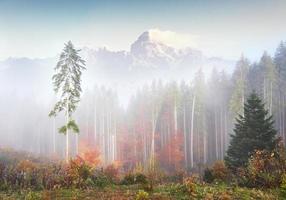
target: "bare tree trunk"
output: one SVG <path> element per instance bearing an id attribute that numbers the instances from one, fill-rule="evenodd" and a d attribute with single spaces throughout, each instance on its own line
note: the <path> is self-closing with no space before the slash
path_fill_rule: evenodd
<path id="1" fill-rule="evenodd" d="M 69 161 L 69 130 L 67 126 L 68 126 L 69 120 L 69 104 L 67 103 L 66 119 L 66 160 L 67 164 Z"/>
<path id="2" fill-rule="evenodd" d="M 187 147 L 187 143 L 186 128 L 186 117 L 185 106 L 184 104 L 183 111 L 183 125 L 184 141 L 184 152 L 185 164 L 185 168 L 188 169 L 188 162 Z"/>
<path id="3" fill-rule="evenodd" d="M 150 162 L 152 168 L 153 164 L 154 166 L 155 152 L 155 135 L 157 120 L 157 114 L 155 110 L 157 109 L 153 108 L 152 115 L 152 132 L 151 147 L 151 160 L 150 158 L 151 164 Z"/>
<path id="4" fill-rule="evenodd" d="M 282 111 L 281 106 L 282 108 L 281 103 L 282 105 L 281 100 L 281 91 L 279 90 L 278 105 L 279 110 L 278 108 L 279 120 L 279 134 L 281 137 L 285 137 L 284 136 L 282 132 Z M 285 138 L 284 141 L 285 143 Z"/>
<path id="5" fill-rule="evenodd" d="M 53 121 L 53 153 L 56 154 L 56 120 L 54 116 Z"/>
<path id="6" fill-rule="evenodd" d="M 204 164 L 207 163 L 207 143 L 208 145 L 207 140 L 207 134 L 205 130 L 203 130 L 203 152 L 204 150 L 203 157 L 204 157 L 203 160 Z"/>
<path id="7" fill-rule="evenodd" d="M 194 163 L 194 119 L 195 103 L 196 97 L 194 94 L 192 105 L 192 112 L 191 117 L 192 115 L 191 124 L 191 137 L 190 135 L 191 141 L 191 146 L 190 144 L 191 153 L 190 158 L 191 156 L 191 166 L 193 169 Z"/>
<path id="8" fill-rule="evenodd" d="M 177 135 L 177 131 L 178 127 L 177 122 L 177 104 L 176 97 L 175 97 L 174 112 L 174 127 L 175 137 Z"/>
<path id="9" fill-rule="evenodd" d="M 217 128 L 218 130 L 217 125 L 217 115 L 216 106 L 215 108 L 215 114 L 214 112 L 215 116 L 215 149 L 216 161 L 219 157 L 218 148 L 218 132 Z"/>
<path id="10" fill-rule="evenodd" d="M 78 147 L 79 141 L 78 140 L 79 136 L 77 132 L 76 134 L 76 155 L 80 154 L 79 153 L 79 149 Z"/>
<path id="11" fill-rule="evenodd" d="M 117 160 L 117 119 L 115 115 L 114 119 L 115 117 L 114 130 L 115 128 L 114 133 L 114 160 Z"/>
<path id="12" fill-rule="evenodd" d="M 111 125 L 111 109 L 109 109 L 107 121 L 107 125 L 108 139 L 108 161 L 109 163 L 112 159 L 112 140 Z"/>
<path id="13" fill-rule="evenodd" d="M 285 96 L 286 95 L 282 94 L 283 99 L 282 108 L 282 134 L 284 137 L 285 140 Z"/>
<path id="14" fill-rule="evenodd" d="M 133 137 L 135 142 L 134 147 L 134 151 L 135 159 L 137 159 L 137 140 L 135 131 L 135 127 L 133 127 L 133 132 L 132 130 L 133 134 Z"/>
<path id="15" fill-rule="evenodd" d="M 170 131 L 170 124 L 171 123 L 167 122 L 167 132 L 168 138 L 167 139 L 167 143 L 170 143 L 171 139 L 171 138 L 170 134 L 171 136 Z M 171 150 L 172 149 L 168 148 L 168 159 L 169 165 L 171 162 Z"/>
<path id="16" fill-rule="evenodd" d="M 94 142 L 96 146 L 97 140 L 97 114 L 96 103 L 95 101 L 94 114 Z"/>
<path id="17" fill-rule="evenodd" d="M 225 149 L 224 147 L 225 151 L 223 152 L 225 153 L 228 147 L 229 140 L 228 135 L 228 129 L 227 114 L 225 110 L 224 111 L 224 130 L 225 140 L 224 145 Z"/>
<path id="18" fill-rule="evenodd" d="M 221 149 L 220 155 L 220 159 L 222 159 L 224 154 L 224 140 L 223 135 L 224 137 L 223 130 L 223 114 L 222 107 L 220 107 L 220 151 Z"/>
<path id="19" fill-rule="evenodd" d="M 102 144 L 101 148 L 102 150 L 103 164 L 106 164 L 106 158 L 105 143 L 105 112 L 103 108 L 102 119 L 102 131 L 101 135 L 102 139 Z"/>
<path id="20" fill-rule="evenodd" d="M 272 101 L 273 103 L 272 97 L 273 99 L 272 94 L 272 92 L 273 88 L 272 90 L 273 85 L 272 87 L 272 82 L 271 80 L 270 87 L 270 100 L 269 111 L 272 116 L 272 103 L 273 105 Z"/>

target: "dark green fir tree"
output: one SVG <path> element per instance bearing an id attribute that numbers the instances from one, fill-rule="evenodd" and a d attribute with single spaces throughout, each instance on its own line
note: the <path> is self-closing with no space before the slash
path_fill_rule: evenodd
<path id="1" fill-rule="evenodd" d="M 271 115 L 269 115 L 268 110 L 266 110 L 263 102 L 255 92 L 252 92 L 244 105 L 244 113 L 237 117 L 233 135 L 231 135 L 231 139 L 230 143 L 225 160 L 226 163 L 229 168 L 234 170 L 240 167 L 244 167 L 246 166 L 251 155 L 256 150 L 268 150 L 270 151 L 274 149 L 277 143 L 277 137 L 276 139 L 277 132 L 273 126 L 274 122 Z"/>

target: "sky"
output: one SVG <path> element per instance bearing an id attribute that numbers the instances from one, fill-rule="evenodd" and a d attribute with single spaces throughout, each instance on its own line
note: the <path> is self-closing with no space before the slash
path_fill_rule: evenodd
<path id="1" fill-rule="evenodd" d="M 102 1 L 92 0 L 51 0 L 47 1 L 41 0 L 0 0 L 0 61 L 12 57 L 19 57 L 40 58 L 56 56 L 61 51 L 65 42 L 71 40 L 79 49 L 85 46 L 91 48 L 106 47 L 112 50 L 130 50 L 130 46 L 138 37 L 143 32 L 150 29 L 155 30 L 158 39 L 177 48 L 190 47 L 200 49 L 208 56 L 215 56 L 230 59 L 238 59 L 242 53 L 252 61 L 257 60 L 266 49 L 272 55 L 281 40 L 286 40 L 286 28 L 285 24 L 286 14 L 286 0 L 280 0 L 151 0 L 106 0 Z"/>

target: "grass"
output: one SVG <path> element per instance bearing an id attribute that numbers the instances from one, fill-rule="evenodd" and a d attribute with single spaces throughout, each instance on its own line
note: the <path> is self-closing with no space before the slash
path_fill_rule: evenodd
<path id="1" fill-rule="evenodd" d="M 215 200 L 275 200 L 286 199 L 286 196 L 283 197 L 279 190 L 263 190 L 228 186 L 224 184 L 214 184 L 196 185 L 190 190 L 181 184 L 165 184 L 156 186 L 152 192 L 149 192 L 149 199 L 156 200 L 187 200 L 192 199 Z M 77 189 L 60 189 L 48 191 L 47 190 L 41 191 L 31 191 L 29 190 L 0 192 L 0 199 L 6 200 L 36 200 L 40 199 L 49 200 L 80 200 L 84 199 L 95 200 L 107 199 L 114 200 L 134 200 L 142 186 L 138 185 L 131 186 L 110 186 L 103 188 L 97 188 L 81 190 Z"/>

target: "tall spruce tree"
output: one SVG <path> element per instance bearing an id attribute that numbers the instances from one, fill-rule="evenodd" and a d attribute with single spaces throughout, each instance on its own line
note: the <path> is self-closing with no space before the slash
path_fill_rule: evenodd
<path id="1" fill-rule="evenodd" d="M 235 169 L 239 167 L 245 167 L 251 154 L 256 150 L 273 150 L 277 142 L 276 136 L 277 132 L 273 127 L 274 122 L 271 115 L 269 115 L 268 110 L 264 109 L 264 104 L 255 92 L 252 92 L 244 105 L 244 115 L 239 115 L 237 119 L 235 124 L 234 133 L 231 137 L 230 145 L 227 152 L 227 156 L 225 158 L 226 163 L 231 169 Z"/>
<path id="2" fill-rule="evenodd" d="M 69 130 L 79 134 L 79 129 L 77 125 L 73 119 L 72 120 L 72 115 L 75 111 L 78 104 L 80 100 L 80 94 L 82 90 L 81 87 L 81 78 L 82 72 L 85 68 L 85 61 L 81 59 L 81 58 L 78 54 L 80 50 L 76 50 L 70 40 L 65 46 L 61 54 L 58 62 L 55 68 L 55 73 L 52 78 L 53 80 L 54 90 L 57 94 L 60 93 L 60 98 L 48 116 L 55 116 L 62 111 L 66 112 L 65 113 L 66 119 L 66 124 L 59 129 L 59 132 L 65 134 L 66 138 L 66 161 L 70 160 L 69 159 Z"/>

